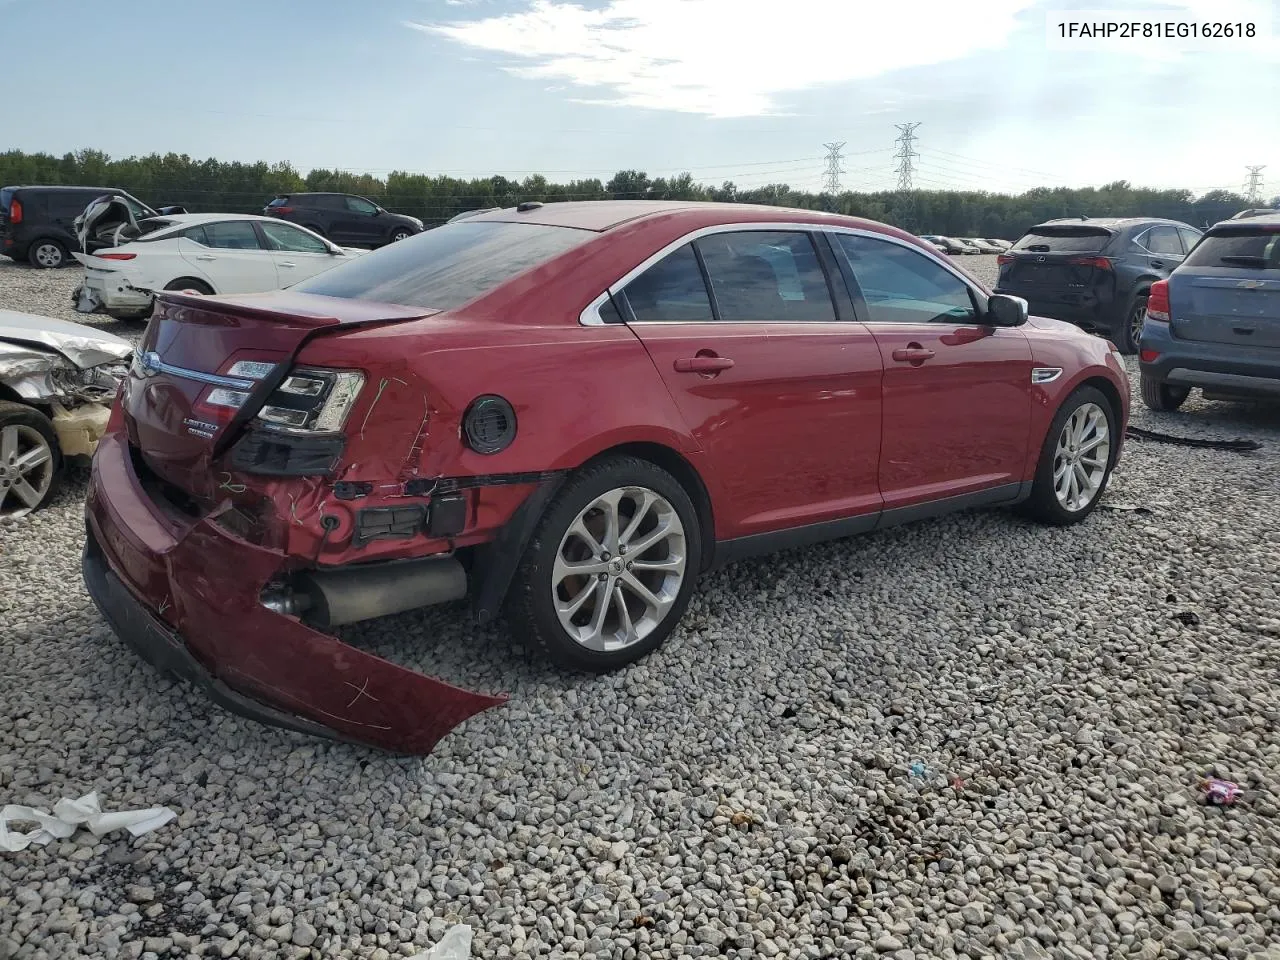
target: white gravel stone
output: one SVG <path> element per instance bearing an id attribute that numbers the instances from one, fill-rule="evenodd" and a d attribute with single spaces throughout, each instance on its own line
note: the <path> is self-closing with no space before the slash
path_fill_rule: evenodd
<path id="1" fill-rule="evenodd" d="M 384 656 L 474 689 L 511 691 L 511 704 L 467 721 L 427 759 L 404 759 L 262 727 L 230 715 L 153 671 L 111 635 L 80 586 L 84 476 L 73 477 L 51 507 L 0 532 L 0 801 L 43 805 L 96 788 L 111 809 L 169 804 L 181 817 L 148 837 L 82 837 L 0 858 L 0 958 L 172 956 L 392 958 L 423 951 L 456 922 L 474 927 L 476 957 L 1025 957 L 1276 957 L 1280 952 L 1280 600 L 1280 410 L 1192 400 L 1181 413 L 1155 416 L 1136 404 L 1135 424 L 1191 437 L 1255 437 L 1265 448 L 1248 456 L 1131 440 L 1107 500 L 1152 512 L 1101 510 L 1076 529 L 1039 529 L 1000 511 L 971 513 L 734 565 L 704 579 L 682 626 L 659 653 L 615 676 L 568 677 L 512 648 L 503 628 L 476 629 L 451 609 L 404 615 L 348 631 L 347 638 Z M 68 318 L 78 270 L 36 271 L 0 261 L 0 305 Z M 1241 783 L 1245 797 L 1231 808 L 1204 807 L 1198 783 L 1211 774 Z M 962 264 L 990 281 L 995 258 L 961 259 Z M 141 327 L 89 321 L 137 337 Z"/>

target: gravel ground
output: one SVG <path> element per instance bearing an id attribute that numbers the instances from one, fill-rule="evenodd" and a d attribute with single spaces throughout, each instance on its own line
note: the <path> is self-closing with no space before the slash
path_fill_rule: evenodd
<path id="1" fill-rule="evenodd" d="M 1280 603 L 1277 599 L 1280 409 L 1193 402 L 1180 414 L 1156 416 L 1137 406 L 1137 425 L 1199 437 L 1257 437 L 1265 448 L 1249 455 L 1132 441 L 1109 493 L 1110 508 L 1068 531 L 1029 526 L 1002 511 L 971 513 L 733 566 L 704 580 L 683 626 L 660 652 L 621 674 L 597 679 L 559 675 L 513 647 L 504 629 L 478 630 L 451 610 L 401 616 L 351 631 L 352 642 L 477 689 L 512 691 L 512 703 L 467 722 L 424 761 L 395 758 L 261 727 L 226 714 L 149 669 L 108 632 L 79 585 L 82 483 L 68 486 L 55 505 L 0 536 L 0 801 L 40 805 L 98 789 L 107 808 L 172 805 L 180 820 L 142 839 L 78 837 L 0 858 L 0 957 L 394 957 L 421 951 L 455 921 L 474 926 L 476 957 L 741 957 L 1280 958 Z M 0 263 L 0 303 L 66 317 L 75 271 L 37 272 Z M 1244 798 L 1232 807 L 1204 806 L 1199 781 L 1211 774 L 1241 783 Z M 994 257 L 964 262 L 989 277 Z"/>

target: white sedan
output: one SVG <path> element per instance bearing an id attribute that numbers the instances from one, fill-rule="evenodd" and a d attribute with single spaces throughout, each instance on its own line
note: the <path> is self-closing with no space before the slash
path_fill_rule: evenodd
<path id="1" fill-rule="evenodd" d="M 136 237 L 89 254 L 73 254 L 85 268 L 85 280 L 74 296 L 75 310 L 85 313 L 103 312 L 119 319 L 147 318 L 151 312 L 153 293 L 162 290 L 194 290 L 206 295 L 253 293 L 285 288 L 362 254 L 365 250 L 339 247 L 307 229 L 274 218 L 226 214 L 181 214 L 152 218 L 136 223 Z"/>

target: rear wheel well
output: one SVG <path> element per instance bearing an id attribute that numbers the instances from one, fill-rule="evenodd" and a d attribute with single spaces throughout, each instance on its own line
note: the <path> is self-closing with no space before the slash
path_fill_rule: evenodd
<path id="1" fill-rule="evenodd" d="M 211 295 L 215 292 L 207 282 L 193 277 L 180 277 L 167 284 L 164 288 L 167 291 L 179 291 L 187 289 L 193 289 L 201 291 L 206 295 Z"/>
<path id="2" fill-rule="evenodd" d="M 702 566 L 705 571 L 713 559 L 715 551 L 714 516 L 710 496 L 701 477 L 691 463 L 675 450 L 662 444 L 647 442 L 637 442 L 619 445 L 603 451 L 590 459 L 588 464 L 613 456 L 632 456 L 649 461 L 672 475 L 687 492 L 697 512 L 704 547 L 703 551 Z"/>

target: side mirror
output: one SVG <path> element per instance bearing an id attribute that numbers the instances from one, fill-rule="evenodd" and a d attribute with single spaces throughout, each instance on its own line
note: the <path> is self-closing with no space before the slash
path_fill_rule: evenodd
<path id="1" fill-rule="evenodd" d="M 1017 327 L 1026 323 L 1029 313 L 1029 306 L 1027 301 L 1019 297 L 1000 294 L 994 294 L 988 298 L 987 309 L 987 321 L 990 325 L 1000 327 Z"/>

